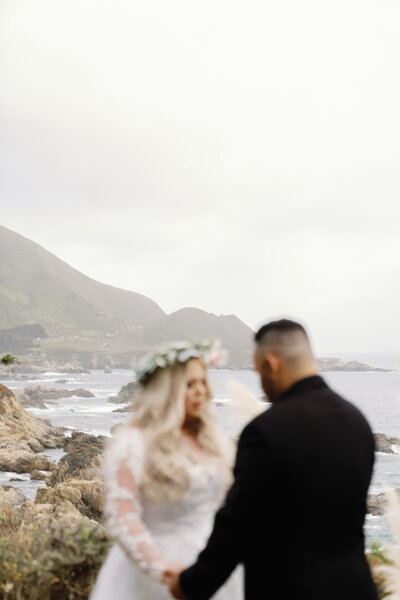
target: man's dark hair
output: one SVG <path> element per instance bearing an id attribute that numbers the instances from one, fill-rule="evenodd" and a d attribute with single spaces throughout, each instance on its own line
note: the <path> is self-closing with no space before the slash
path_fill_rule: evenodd
<path id="1" fill-rule="evenodd" d="M 255 337 L 255 343 L 261 343 L 263 339 L 266 334 L 271 332 L 284 334 L 287 333 L 302 332 L 306 337 L 308 339 L 307 333 L 302 325 L 294 321 L 287 319 L 279 319 L 281 320 L 272 321 L 264 325 L 256 332 Z"/>

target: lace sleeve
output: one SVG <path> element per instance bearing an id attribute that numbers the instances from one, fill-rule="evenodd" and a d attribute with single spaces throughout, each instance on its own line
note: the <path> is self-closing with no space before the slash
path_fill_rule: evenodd
<path id="1" fill-rule="evenodd" d="M 140 482 L 144 460 L 144 449 L 141 431 L 132 427 L 118 433 L 105 454 L 103 467 L 105 486 L 105 507 L 104 511 L 106 526 L 112 538 L 118 543 L 133 562 L 143 571 L 159 581 L 167 564 L 163 556 L 158 552 L 150 533 L 141 519 L 142 511 L 140 496 Z"/>

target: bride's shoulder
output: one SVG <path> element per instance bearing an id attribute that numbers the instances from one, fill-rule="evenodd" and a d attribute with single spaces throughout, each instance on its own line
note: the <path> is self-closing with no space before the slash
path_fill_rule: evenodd
<path id="1" fill-rule="evenodd" d="M 121 455 L 128 453 L 143 454 L 144 450 L 144 446 L 143 431 L 137 427 L 130 425 L 119 426 L 109 442 L 106 453 L 114 455 L 116 454 Z"/>

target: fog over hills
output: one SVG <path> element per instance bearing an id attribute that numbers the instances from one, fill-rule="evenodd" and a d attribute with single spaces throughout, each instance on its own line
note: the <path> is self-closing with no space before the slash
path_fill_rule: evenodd
<path id="1" fill-rule="evenodd" d="M 198 339 L 204 337 L 214 337 L 220 339 L 229 350 L 229 360 L 231 365 L 251 366 L 253 331 L 234 315 L 222 315 L 218 316 L 203 311 L 197 308 L 183 308 L 147 326 L 143 332 L 143 341 L 150 346 L 173 339 L 177 340 L 184 339 Z"/>
<path id="2" fill-rule="evenodd" d="M 156 345 L 174 340 L 218 337 L 230 352 L 230 366 L 243 366 L 250 363 L 252 330 L 234 316 L 217 316 L 195 308 L 184 308 L 168 316 L 157 303 L 141 294 L 116 288 L 91 279 L 73 268 L 34 242 L 0 225 L 0 331 L 0 352 L 17 351 L 20 355 L 24 350 L 34 362 L 50 359 L 60 364 L 78 359 L 86 367 L 100 366 L 107 364 L 118 366 L 129 366 L 133 357 L 137 357 Z M 45 333 L 38 337 L 36 325 L 42 327 Z M 19 327 L 33 324 L 33 328 Z"/>
<path id="3" fill-rule="evenodd" d="M 155 302 L 144 296 L 100 283 L 80 273 L 37 244 L 5 228 L 0 226 L 0 327 L 5 328 L 30 323 L 38 323 L 43 326 L 48 334 L 59 334 L 63 332 L 75 332 L 79 333 L 83 330 L 110 331 L 119 325 L 142 326 L 163 316 L 164 312 Z"/>

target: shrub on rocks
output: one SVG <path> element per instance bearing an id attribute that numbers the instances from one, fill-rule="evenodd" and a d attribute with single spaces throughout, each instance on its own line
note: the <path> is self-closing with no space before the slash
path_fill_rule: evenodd
<path id="1" fill-rule="evenodd" d="M 68 522 L 45 513 L 38 519 L 34 512 L 32 520 L 27 526 L 23 521 L 23 514 L 10 509 L 0 508 L 0 597 L 9 600 L 87 600 L 98 571 L 110 547 L 110 542 L 104 529 L 98 524 L 83 517 Z"/>

